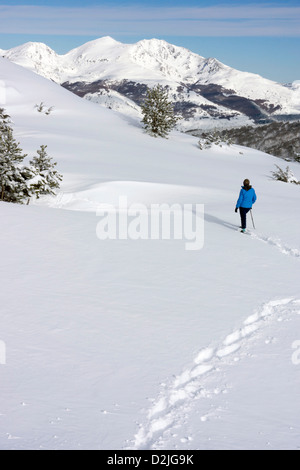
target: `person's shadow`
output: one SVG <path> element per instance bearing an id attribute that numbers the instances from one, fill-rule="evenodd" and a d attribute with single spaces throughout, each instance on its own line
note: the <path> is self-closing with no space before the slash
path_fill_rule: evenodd
<path id="1" fill-rule="evenodd" d="M 205 213 L 204 216 L 204 220 L 210 223 L 213 223 L 224 226 L 232 230 L 236 231 L 238 227 L 238 225 L 235 225 L 231 223 L 218 218 L 209 214 Z"/>

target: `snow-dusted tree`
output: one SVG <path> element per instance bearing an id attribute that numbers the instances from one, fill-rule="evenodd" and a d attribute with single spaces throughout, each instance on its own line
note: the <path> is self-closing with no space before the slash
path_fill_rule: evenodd
<path id="1" fill-rule="evenodd" d="M 0 108 L 0 200 L 8 202 L 22 203 L 26 201 L 28 202 L 33 195 L 39 198 L 40 195 L 55 194 L 55 189 L 59 188 L 62 177 L 55 169 L 56 163 L 52 162 L 46 151 L 47 146 L 42 145 L 37 152 L 38 156 L 34 157 L 30 162 L 30 166 L 26 166 L 22 163 L 27 155 L 24 154 L 19 144 L 15 139 L 13 135 L 13 131 L 10 125 L 11 121 L 9 116 L 4 109 Z"/>
<path id="2" fill-rule="evenodd" d="M 43 113 L 47 115 L 48 115 L 53 111 L 54 107 L 55 106 L 52 106 L 47 109 L 45 109 L 46 107 L 44 103 L 44 102 L 39 103 L 41 104 L 37 104 L 33 107 L 40 113 Z"/>
<path id="3" fill-rule="evenodd" d="M 22 165 L 23 161 L 26 156 L 14 138 L 12 129 L 6 123 L 0 134 L 0 185 L 1 195 L 0 197 L 2 201 L 13 202 L 22 202 L 27 193 L 26 180 L 22 172 Z"/>
<path id="4" fill-rule="evenodd" d="M 166 137 L 168 134 L 174 127 L 179 118 L 174 115 L 174 110 L 172 102 L 169 101 L 168 94 L 162 85 L 158 84 L 151 89 L 148 89 L 146 98 L 144 103 L 141 107 L 143 116 L 142 122 L 144 123 L 146 131 L 155 136 Z"/>
<path id="5" fill-rule="evenodd" d="M 44 105 L 45 106 L 43 102 L 39 103 L 41 104 L 36 104 L 35 107 L 36 108 L 38 112 L 42 113 L 44 109 Z"/>
<path id="6" fill-rule="evenodd" d="M 275 180 L 281 181 L 285 182 L 290 183 L 300 184 L 300 183 L 295 176 L 288 166 L 287 165 L 286 170 L 281 169 L 278 165 L 275 165 L 277 169 L 277 170 L 272 172 L 272 175 Z"/>
<path id="7" fill-rule="evenodd" d="M 52 162 L 52 158 L 48 156 L 48 155 L 46 150 L 47 146 L 43 144 L 37 152 L 38 156 L 35 156 L 30 162 L 30 168 L 34 175 L 30 182 L 30 189 L 38 199 L 40 195 L 54 195 L 57 188 L 58 190 L 63 177 L 55 170 L 56 162 Z"/>
<path id="8" fill-rule="evenodd" d="M 12 130 L 10 125 L 11 123 L 11 119 L 9 115 L 6 112 L 4 108 L 0 108 L 0 136 L 3 134 L 7 133 L 10 130 Z"/>

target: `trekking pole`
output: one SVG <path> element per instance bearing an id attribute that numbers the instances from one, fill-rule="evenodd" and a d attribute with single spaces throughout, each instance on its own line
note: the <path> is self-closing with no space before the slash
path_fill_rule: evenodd
<path id="1" fill-rule="evenodd" d="M 253 228 L 256 229 L 253 218 L 252 209 L 250 209 L 251 218 L 252 220 Z"/>

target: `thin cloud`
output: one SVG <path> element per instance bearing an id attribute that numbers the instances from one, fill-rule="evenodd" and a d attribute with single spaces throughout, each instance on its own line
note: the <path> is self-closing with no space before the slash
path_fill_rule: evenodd
<path id="1" fill-rule="evenodd" d="M 76 35 L 108 35 L 118 34 L 135 35 L 140 34 L 144 35 L 219 36 L 300 36 L 300 7 L 275 7 L 262 4 L 260 5 L 228 6 L 216 6 L 199 8 L 163 7 L 91 7 L 79 8 L 36 6 L 18 6 L 4 5 L 0 6 L 0 33 L 31 34 Z"/>

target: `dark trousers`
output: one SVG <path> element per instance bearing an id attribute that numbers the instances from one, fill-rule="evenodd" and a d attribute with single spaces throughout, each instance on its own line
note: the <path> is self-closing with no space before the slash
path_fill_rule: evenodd
<path id="1" fill-rule="evenodd" d="M 246 208 L 240 207 L 239 210 L 240 210 L 241 224 L 242 229 L 246 229 L 246 214 L 249 212 L 250 208 Z"/>

